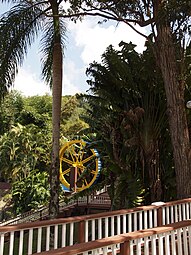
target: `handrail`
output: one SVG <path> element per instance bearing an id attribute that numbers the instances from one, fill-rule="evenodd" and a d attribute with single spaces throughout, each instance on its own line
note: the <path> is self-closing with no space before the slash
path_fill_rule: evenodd
<path id="1" fill-rule="evenodd" d="M 79 216 L 63 218 L 53 219 L 49 220 L 37 221 L 33 222 L 23 223 L 12 225 L 10 225 L 0 226 L 0 232 L 15 231 L 19 229 L 24 230 L 24 229 L 28 229 L 34 227 L 39 227 L 51 225 L 52 226 L 57 224 L 68 223 L 75 223 L 87 220 L 89 220 L 101 218 L 116 216 L 117 214 L 117 216 L 125 214 L 135 213 L 136 212 L 147 211 L 158 208 L 159 207 L 154 205 L 150 205 L 148 206 L 143 206 L 137 207 L 130 209 L 125 209 L 113 211 L 106 212 L 93 214 L 83 216 Z"/>
<path id="2" fill-rule="evenodd" d="M 189 226 L 189 234 L 185 236 L 191 239 L 191 220 L 184 221 L 166 225 L 167 226 L 153 228 L 134 232 L 125 234 L 117 235 L 113 237 L 109 237 L 98 240 L 92 241 L 88 243 L 84 243 L 78 244 L 68 247 L 60 248 L 61 249 L 46 251 L 39 254 L 44 255 L 67 255 L 90 254 L 100 254 L 98 253 L 93 253 L 96 250 L 107 249 L 104 254 L 108 254 L 108 248 L 114 247 L 116 249 L 120 250 L 120 255 L 141 254 L 141 246 L 144 247 L 145 253 L 143 254 L 150 254 L 152 248 L 155 252 L 151 253 L 156 254 L 156 249 L 160 249 L 161 253 L 159 254 L 166 254 L 163 249 L 164 243 L 163 239 L 165 239 L 169 241 L 169 237 L 171 236 L 172 240 L 170 241 L 174 242 L 174 246 L 172 249 L 176 250 L 175 238 L 176 238 L 178 243 L 177 246 L 181 250 L 181 254 L 189 254 L 188 253 L 188 245 L 186 245 L 187 240 L 182 240 L 186 242 L 184 242 L 184 248 L 187 252 L 186 253 L 182 253 L 182 242 L 180 233 L 183 232 L 183 237 Z M 149 247 L 145 248 L 144 245 L 148 245 L 148 242 L 152 243 L 150 250 Z M 156 247 L 156 241 L 158 238 L 158 247 Z M 169 243 L 167 249 L 171 250 Z M 167 239 L 165 234 L 169 234 Z M 179 232 L 174 232 L 175 230 L 179 230 Z M 177 237 L 174 236 L 177 233 L 178 233 Z M 141 242 L 137 242 L 138 239 Z M 86 253 L 91 251 L 92 253 Z M 171 235 L 168 233 L 173 233 Z M 174 239 L 173 241 L 173 235 Z"/>
<path id="3" fill-rule="evenodd" d="M 16 218 L 12 218 L 6 221 L 4 221 L 0 222 L 0 226 L 2 226 L 10 224 L 19 224 L 25 222 L 30 222 L 42 219 L 48 216 L 48 208 L 49 207 L 45 206 L 38 209 L 38 210 L 27 212 L 21 215 L 18 215 Z M 83 197 L 77 200 L 72 200 L 71 202 L 67 203 L 65 201 L 61 201 L 60 204 L 60 208 L 63 209 L 68 207 L 71 206 L 82 204 L 84 199 L 86 199 L 86 197 Z M 159 206 L 165 208 L 172 206 L 178 205 L 184 203 L 191 202 L 191 198 L 187 198 L 187 199 L 178 200 L 170 202 L 167 202 L 162 205 Z M 107 198 L 104 200 L 103 201 L 107 203 L 111 203 L 107 196 L 102 196 L 103 198 Z M 144 211 L 144 207 L 137 207 L 131 209 L 132 211 L 139 210 L 139 208 L 143 208 Z M 92 197 L 99 197 L 99 195 L 91 195 L 90 198 Z M 89 203 L 91 203 L 91 199 L 89 201 Z M 120 210 L 116 212 L 123 211 L 121 210 Z M 163 222 L 163 226 L 165 223 L 166 222 Z M 169 222 L 167 221 L 166 223 L 168 224 Z M 110 211 L 109 214 L 110 212 L 112 216 L 112 214 Z"/>
<path id="4" fill-rule="evenodd" d="M 22 250 L 23 243 L 28 246 L 28 254 L 32 254 L 32 246 L 34 241 L 33 236 L 38 240 L 35 250 L 39 252 L 50 249 L 50 233 L 53 228 L 54 234 L 54 249 L 62 247 L 74 245 L 76 243 L 88 242 L 130 232 L 140 230 L 161 226 L 166 218 L 168 218 L 169 223 L 173 223 L 184 220 L 191 219 L 191 198 L 177 201 L 169 202 L 159 206 L 153 205 L 115 211 L 101 213 L 89 215 L 55 219 L 51 220 L 46 220 L 28 223 L 17 224 L 17 225 L 0 226 L 0 245 L 2 249 L 7 232 L 10 236 L 10 247 L 13 249 L 14 239 L 20 237 L 19 242 L 21 246 L 19 251 Z M 42 233 L 46 233 L 46 236 L 43 245 Z M 27 233 L 28 239 L 24 241 L 24 234 Z M 13 251 L 8 254 L 13 255 Z M 43 248 L 40 246 L 44 245 Z M 17 254 L 22 254 L 21 252 Z"/>
<path id="5" fill-rule="evenodd" d="M 11 219 L 4 221 L 1 222 L 0 225 L 1 226 L 16 224 L 27 222 L 30 222 L 40 220 L 48 216 L 49 214 L 47 205 L 42 207 L 37 210 L 27 212 L 21 215 L 19 215 L 15 218 L 11 218 Z M 84 197 L 70 201 L 69 203 L 64 202 L 66 201 L 61 201 L 59 207 L 60 205 L 60 211 L 63 211 L 64 209 L 72 207 L 76 205 L 89 204 L 89 205 L 96 201 L 99 204 L 111 204 L 111 201 L 108 196 L 90 195 L 89 198 L 85 197 Z"/>
<path id="6" fill-rule="evenodd" d="M 8 218 L 7 220 L 0 221 L 0 226 L 8 225 L 13 224 L 17 224 L 25 222 L 30 222 L 43 219 L 49 215 L 49 211 L 48 206 L 42 206 L 37 209 L 29 211 L 22 214 L 20 214 L 15 217 Z M 79 205 L 80 205 L 84 202 L 81 202 L 85 200 L 87 201 L 91 204 L 92 199 L 90 198 L 94 196 L 93 201 L 95 197 L 97 201 L 98 201 L 100 197 L 100 201 L 104 202 L 104 204 L 111 204 L 111 201 L 109 197 L 109 196 L 102 195 L 107 192 L 107 186 L 105 186 L 100 190 L 96 191 L 96 194 L 92 195 L 89 195 L 90 199 L 87 199 L 87 196 L 83 197 L 79 197 L 78 199 L 71 199 L 67 204 L 64 200 L 60 201 L 59 207 L 60 205 L 60 210 L 64 210 L 66 208 L 74 206 L 78 204 Z"/>

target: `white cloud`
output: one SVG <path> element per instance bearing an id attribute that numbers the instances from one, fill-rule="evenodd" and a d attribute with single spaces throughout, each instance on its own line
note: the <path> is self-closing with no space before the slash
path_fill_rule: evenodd
<path id="1" fill-rule="evenodd" d="M 31 96 L 49 94 L 51 95 L 51 92 L 49 88 L 44 82 L 39 79 L 37 75 L 25 69 L 21 68 L 19 71 L 18 75 L 17 75 L 13 89 L 20 91 L 23 95 L 27 96 Z M 70 81 L 70 78 L 66 75 L 64 73 L 63 82 L 63 95 L 73 95 L 81 91 Z"/>
<path id="2" fill-rule="evenodd" d="M 71 61 L 68 57 L 68 59 L 66 59 L 66 62 L 64 59 L 64 73 L 67 74 L 67 78 L 72 82 L 76 81 L 78 76 L 79 75 L 80 75 L 83 70 L 84 69 L 78 68 L 78 67 L 75 62 Z"/>
<path id="3" fill-rule="evenodd" d="M 48 86 L 47 86 L 39 79 L 37 74 L 35 74 L 28 70 L 23 68 L 21 68 L 15 80 L 15 82 L 14 89 L 20 91 L 23 95 L 27 96 L 42 95 L 46 94 L 46 93 L 50 94 L 50 90 Z"/>
<path id="4" fill-rule="evenodd" d="M 67 74 L 64 74 L 63 81 L 63 90 L 62 94 L 65 95 L 75 95 L 76 93 L 80 93 L 80 89 L 74 85 L 74 84 L 70 79 Z"/>
<path id="5" fill-rule="evenodd" d="M 136 50 L 141 53 L 144 49 L 145 38 L 134 31 L 124 23 L 120 23 L 116 26 L 112 23 L 107 27 L 97 24 L 97 19 L 87 19 L 82 22 L 77 22 L 77 24 L 70 23 L 69 28 L 72 32 L 74 34 L 76 46 L 82 49 L 81 57 L 85 65 L 89 64 L 90 62 L 97 61 L 101 61 L 101 56 L 109 45 L 112 44 L 116 48 L 118 48 L 118 45 L 122 40 L 126 42 L 132 42 L 137 45 Z M 145 33 L 146 29 L 142 29 L 142 32 Z"/>
<path id="6" fill-rule="evenodd" d="M 68 24 L 68 28 L 70 35 L 68 39 L 67 47 L 69 52 L 64 60 L 63 90 L 63 95 L 73 95 L 77 93 L 84 92 L 88 89 L 86 82 L 85 71 L 88 65 L 95 60 L 95 61 L 101 62 L 101 56 L 110 44 L 117 48 L 120 41 L 130 42 L 131 41 L 137 45 L 136 50 L 139 52 L 143 52 L 145 39 L 139 35 L 126 25 L 120 22 L 117 27 L 114 23 L 109 23 L 105 25 L 98 25 L 97 23 L 98 19 L 93 18 L 91 19 L 87 19 L 82 22 L 78 22 L 75 24 L 71 22 Z M 40 74 L 36 72 L 40 72 L 40 61 L 38 61 L 39 68 L 37 69 L 35 65 L 37 65 L 37 60 L 33 60 L 35 55 L 27 59 L 27 65 L 21 68 L 16 78 L 14 89 L 21 91 L 25 96 L 38 95 L 42 95 L 46 93 L 52 94 L 51 93 L 48 87 L 40 79 Z M 39 46 L 35 44 L 34 52 L 38 52 L 37 47 Z"/>

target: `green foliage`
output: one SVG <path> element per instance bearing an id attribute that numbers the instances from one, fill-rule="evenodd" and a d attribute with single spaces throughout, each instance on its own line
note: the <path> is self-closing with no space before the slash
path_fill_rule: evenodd
<path id="1" fill-rule="evenodd" d="M 27 177 L 22 179 L 19 181 L 13 183 L 12 190 L 12 199 L 14 204 L 13 208 L 16 214 L 22 213 L 30 210 L 38 208 L 39 206 L 47 203 L 50 196 L 49 189 L 48 174 L 45 172 L 39 172 L 39 170 L 34 170 L 30 172 L 30 173 Z"/>
<path id="2" fill-rule="evenodd" d="M 49 87 L 52 87 L 52 73 L 53 53 L 53 47 L 55 43 L 55 35 L 56 37 L 59 33 L 61 38 L 59 40 L 61 44 L 62 50 L 63 53 L 64 51 L 65 42 L 66 36 L 66 25 L 64 21 L 60 17 L 59 21 L 59 25 L 56 29 L 55 24 L 55 23 L 47 21 L 44 26 L 42 30 L 43 30 L 43 36 L 41 40 L 41 47 L 42 57 L 41 61 L 42 65 L 42 76 L 47 84 L 51 86 Z M 55 30 L 59 29 L 58 30 L 58 31 Z"/>
<path id="3" fill-rule="evenodd" d="M 75 137 L 73 136 L 83 135 L 83 130 L 87 128 L 88 127 L 87 123 L 84 122 L 80 116 L 84 114 L 85 114 L 85 108 L 81 105 L 80 99 L 75 96 L 65 96 L 67 97 L 63 97 L 63 105 L 61 113 L 61 135 L 68 138 L 68 139 L 72 139 Z"/>
<path id="4" fill-rule="evenodd" d="M 11 181 L 22 179 L 28 176 L 30 171 L 36 168 L 42 171 L 47 171 L 50 164 L 51 144 L 51 130 L 52 100 L 50 96 L 43 96 L 23 97 L 17 92 L 15 91 L 8 94 L 4 99 L 4 104 L 1 105 L 1 116 L 2 121 L 0 141 L 0 166 L 1 178 Z M 72 97 L 63 97 L 64 105 L 62 111 L 62 120 L 61 125 L 62 129 L 61 136 L 69 139 L 78 135 L 80 131 L 87 127 L 86 123 L 80 119 L 80 115 L 85 112 L 80 104 L 80 100 L 74 96 Z"/>
<path id="5" fill-rule="evenodd" d="M 44 128 L 51 130 L 52 112 L 52 99 L 50 96 L 46 95 L 44 96 L 36 96 L 24 98 L 24 107 L 22 112 L 21 110 L 18 120 L 18 122 L 22 124 L 23 125 L 33 124 L 43 129 Z"/>
<path id="6" fill-rule="evenodd" d="M 62 12 L 62 1 L 14 1 L 4 0 L 4 2 L 11 2 L 13 5 L 9 10 L 0 17 L 0 36 L 1 40 L 0 51 L 0 98 L 2 98 L 8 90 L 14 83 L 15 77 L 18 71 L 18 67 L 21 66 L 29 48 L 35 40 L 38 35 L 42 35 L 41 44 L 42 48 L 41 49 L 42 57 L 41 61 L 42 65 L 42 76 L 49 86 L 53 88 L 52 115 L 53 122 L 52 129 L 52 146 L 50 174 L 51 192 L 50 207 L 50 215 L 56 217 L 58 213 L 58 194 L 57 196 L 59 180 L 58 176 L 59 154 L 60 121 L 62 90 L 62 61 L 64 53 L 64 45 L 66 30 L 65 22 L 60 15 Z M 28 118 L 30 123 L 33 122 L 38 125 L 42 125 L 42 120 L 39 124 L 32 115 L 27 112 L 24 119 Z"/>
<path id="7" fill-rule="evenodd" d="M 0 131 L 0 135 L 1 135 L 11 129 L 11 126 L 17 123 L 24 125 L 33 124 L 41 128 L 51 129 L 52 106 L 52 98 L 47 95 L 43 96 L 23 97 L 18 91 L 12 91 L 4 97 L 3 101 L 0 105 L 0 118 L 1 122 Z"/>
<path id="8" fill-rule="evenodd" d="M 112 185 L 108 188 L 108 192 L 113 199 L 112 200 L 112 208 L 113 210 L 121 208 L 131 208 L 136 206 L 142 204 L 144 195 L 144 190 L 142 186 L 142 182 L 138 177 L 134 176 L 132 176 L 130 171 L 114 175 L 115 176 L 115 180 Z"/>
<path id="9" fill-rule="evenodd" d="M 6 95 L 6 96 L 0 105 L 0 124 L 1 122 L 0 129 L 0 135 L 1 135 L 11 128 L 11 125 L 18 122 L 19 117 L 21 112 L 22 112 L 24 105 L 24 100 L 20 93 L 16 92 L 18 91 L 13 91 Z"/>
<path id="10" fill-rule="evenodd" d="M 19 66 L 22 65 L 24 59 L 27 53 L 28 48 L 35 40 L 38 34 L 41 33 L 42 35 L 41 43 L 42 61 L 42 76 L 51 86 L 52 79 L 51 77 L 52 75 L 53 47 L 55 36 L 55 29 L 54 24 L 50 18 L 52 14 L 52 7 L 49 2 L 39 1 L 23 1 L 19 2 L 11 1 L 13 4 L 12 8 L 1 16 L 0 21 L 0 35 L 1 39 L 0 54 L 1 63 L 0 68 L 0 76 L 1 80 L 0 89 L 0 97 L 4 96 L 8 89 L 13 83 Z M 60 42 L 63 50 L 64 46 L 65 37 L 66 31 L 66 27 L 64 21 L 60 19 L 59 26 L 59 31 L 61 38 Z M 56 3 L 59 13 L 62 9 L 60 3 Z M 46 12 L 48 12 L 48 16 L 45 16 Z M 9 2 L 8 0 L 3 2 Z"/>
<path id="11" fill-rule="evenodd" d="M 33 125 L 23 126 L 20 124 L 16 124 L 18 125 L 13 126 L 9 132 L 4 134 L 0 139 L 0 168 L 1 176 L 8 180 L 12 182 L 21 180 L 29 175 L 32 170 L 37 168 L 41 171 L 46 171 L 50 163 L 50 133 L 46 133 L 45 130 L 43 132 Z"/>
<path id="12" fill-rule="evenodd" d="M 146 26 L 150 25 L 154 27 L 157 22 L 163 23 L 167 20 L 175 30 L 173 30 L 177 33 L 184 33 L 190 31 L 190 21 L 189 21 L 191 6 L 190 0 L 185 0 L 175 1 L 177 0 L 166 1 L 152 2 L 148 0 L 129 0 L 125 1 L 101 0 L 85 0 L 79 1 L 73 0 L 69 0 L 70 6 L 69 13 L 74 15 L 80 12 L 83 16 L 83 12 L 87 14 L 92 15 L 96 10 L 97 16 L 100 16 L 100 23 L 105 22 L 108 20 L 116 20 L 117 22 L 122 21 L 129 24 L 137 24 L 141 26 Z M 71 18 L 76 20 L 80 15 L 76 15 L 76 17 Z"/>
<path id="13" fill-rule="evenodd" d="M 0 74 L 2 85 L 9 87 L 13 82 L 19 65 L 22 64 L 24 56 L 26 53 L 27 45 L 31 45 L 34 40 L 37 33 L 41 26 L 40 19 L 35 18 L 40 14 L 40 10 L 37 6 L 31 9 L 31 4 L 26 1 L 12 7 L 11 10 L 3 15 L 0 20 L 0 37 L 3 39 L 1 44 L 0 51 L 1 66 L 0 70 Z"/>
<path id="14" fill-rule="evenodd" d="M 149 48 L 142 54 L 138 54 L 134 49 L 135 45 L 120 42 L 121 49 L 117 51 L 110 45 L 102 56 L 102 64 L 96 63 L 92 63 L 86 71 L 90 78 L 88 81 L 90 88 L 91 96 L 84 96 L 90 106 L 88 110 L 89 117 L 85 119 L 89 123 L 91 132 L 96 134 L 96 138 L 100 143 L 103 159 L 103 166 L 108 183 L 113 185 L 111 188 L 114 208 L 118 208 L 135 205 L 143 200 L 139 199 L 144 197 L 146 205 L 148 203 L 165 198 L 172 199 L 173 191 L 169 193 L 169 188 L 175 189 L 172 185 L 167 184 L 164 177 L 168 171 L 172 171 L 173 175 L 172 161 L 170 157 L 172 150 L 169 140 L 169 136 L 166 112 L 166 102 L 160 74 L 155 66 L 152 54 Z M 168 190 L 169 198 L 164 193 Z M 164 164 L 168 159 L 168 164 Z M 167 188 L 163 190 L 164 185 Z"/>
<path id="15" fill-rule="evenodd" d="M 0 140 L 0 179 L 11 182 L 13 186 L 12 192 L 15 212 L 18 213 L 35 208 L 46 201 L 47 201 L 47 195 L 44 187 L 48 190 L 50 188 L 47 183 L 47 175 L 50 167 L 51 147 L 51 133 L 52 129 L 51 125 L 52 109 L 52 99 L 49 95 L 42 96 L 24 97 L 14 90 L 4 97 L 4 102 L 1 107 L 0 117 L 2 121 Z M 68 96 L 62 99 L 64 104 L 63 109 L 62 129 L 61 140 L 67 140 L 77 135 L 87 124 L 80 119 L 81 113 L 85 113 L 79 98 Z M 36 187 L 38 189 L 35 194 Z M 31 194 L 29 191 L 31 188 Z M 42 190 L 42 195 L 40 194 Z"/>

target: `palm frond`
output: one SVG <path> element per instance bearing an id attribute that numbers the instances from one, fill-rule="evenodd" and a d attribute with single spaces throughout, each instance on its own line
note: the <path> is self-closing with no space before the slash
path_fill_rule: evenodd
<path id="1" fill-rule="evenodd" d="M 42 77 L 45 81 L 51 88 L 52 84 L 52 70 L 53 56 L 53 52 L 54 40 L 55 30 L 53 24 L 53 22 L 47 22 L 43 30 L 43 33 L 44 35 L 41 40 L 41 50 L 42 56 L 41 60 L 42 64 Z M 66 24 L 60 18 L 60 30 L 61 42 L 62 52 L 64 53 L 65 42 L 66 36 Z"/>
<path id="2" fill-rule="evenodd" d="M 0 51 L 0 80 L 4 87 L 9 88 L 13 84 L 16 74 L 18 70 L 18 66 L 22 64 L 28 48 L 33 42 L 37 34 L 41 27 L 41 19 L 44 11 L 35 5 L 33 6 L 26 1 L 16 5 L 3 15 L 0 20 L 0 36 L 1 40 Z"/>

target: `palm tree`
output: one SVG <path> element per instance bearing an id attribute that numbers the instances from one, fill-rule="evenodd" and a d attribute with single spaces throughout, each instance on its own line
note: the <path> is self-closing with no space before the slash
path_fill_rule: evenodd
<path id="1" fill-rule="evenodd" d="M 60 127 L 61 104 L 62 88 L 62 70 L 64 42 L 66 31 L 66 27 L 64 22 L 59 16 L 59 14 L 62 9 L 62 5 L 63 0 L 51 0 L 45 1 L 41 0 L 35 1 L 37 0 L 1 0 L 1 2 L 11 2 L 13 5 L 8 12 L 4 13 L 0 19 L 0 36 L 1 40 L 0 51 L 0 70 L 1 92 L 0 97 L 4 96 L 4 92 L 8 90 L 12 86 L 19 67 L 23 62 L 25 56 L 30 45 L 34 42 L 38 35 L 42 36 L 41 39 L 42 65 L 42 76 L 47 83 L 52 87 L 52 94 L 53 98 L 52 109 L 52 150 L 50 174 L 51 195 L 50 202 L 50 209 L 49 211 L 50 217 L 55 217 L 59 211 L 59 199 L 58 195 L 59 185 L 59 173 L 58 169 L 59 163 L 59 149 Z"/>

